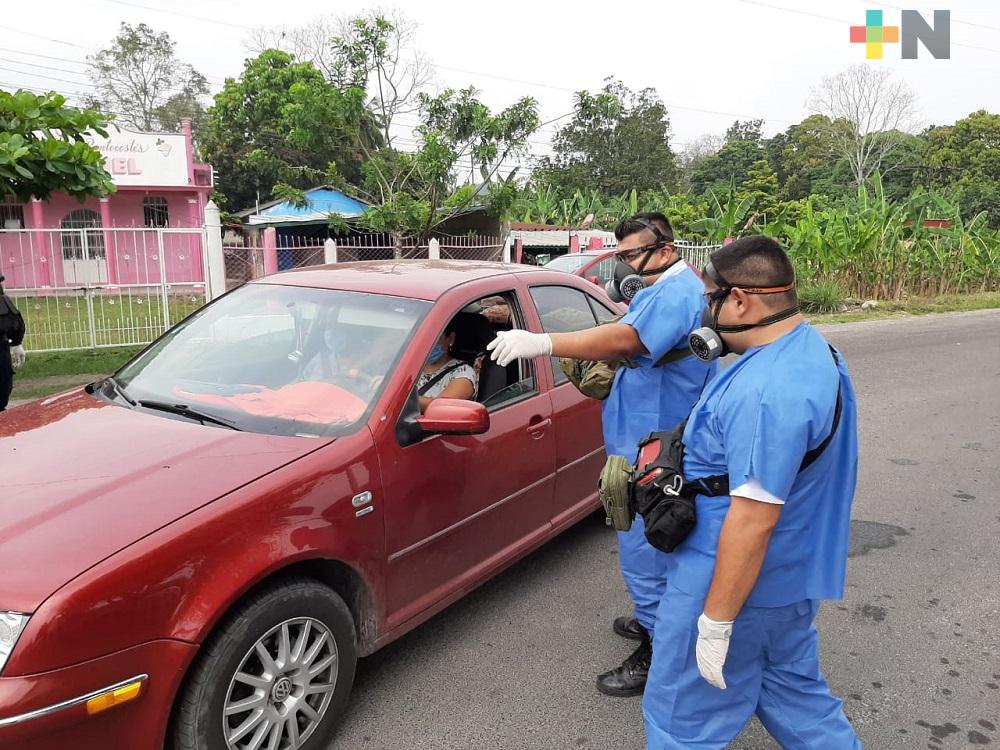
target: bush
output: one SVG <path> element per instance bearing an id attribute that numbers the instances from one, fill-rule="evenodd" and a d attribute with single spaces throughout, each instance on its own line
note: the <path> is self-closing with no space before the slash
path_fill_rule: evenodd
<path id="1" fill-rule="evenodd" d="M 844 296 L 842 288 L 836 281 L 813 281 L 800 286 L 797 290 L 797 294 L 801 311 L 806 313 L 817 314 L 837 312 L 840 310 Z"/>

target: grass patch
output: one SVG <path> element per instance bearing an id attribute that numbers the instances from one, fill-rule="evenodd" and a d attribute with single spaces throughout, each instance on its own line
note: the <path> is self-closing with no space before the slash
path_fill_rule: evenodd
<path id="1" fill-rule="evenodd" d="M 796 290 L 801 310 L 808 314 L 821 314 L 837 312 L 841 307 L 844 295 L 840 286 L 836 281 L 830 280 L 806 283 Z"/>
<path id="2" fill-rule="evenodd" d="M 938 313 L 971 311 L 1000 308 L 1000 292 L 984 292 L 964 295 L 947 295 L 930 298 L 912 298 L 896 302 L 880 301 L 875 309 L 864 311 L 853 311 L 841 313 L 811 315 L 810 320 L 815 323 L 841 323 L 902 317 Z"/>
<path id="3" fill-rule="evenodd" d="M 29 352 L 25 364 L 16 375 L 11 400 L 41 398 L 89 382 L 97 376 L 109 374 L 115 371 L 144 347 L 138 346 L 99 349 L 89 349 L 59 352 Z"/>
<path id="4" fill-rule="evenodd" d="M 142 346 L 94 349 L 87 349 L 70 351 L 33 353 L 29 349 L 27 360 L 16 376 L 20 380 L 24 380 L 60 376 L 73 376 L 90 373 L 110 373 L 116 370 L 130 358 L 140 351 Z"/>

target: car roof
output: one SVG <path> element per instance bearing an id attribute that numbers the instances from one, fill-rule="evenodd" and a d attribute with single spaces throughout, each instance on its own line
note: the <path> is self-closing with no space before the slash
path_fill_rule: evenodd
<path id="1" fill-rule="evenodd" d="M 296 269 L 257 279 L 253 283 L 259 283 L 321 288 L 399 296 L 434 301 L 456 286 L 474 281 L 511 274 L 532 273 L 551 274 L 554 280 L 566 278 L 562 272 L 526 265 L 479 261 L 441 260 L 381 260 L 340 263 Z"/>

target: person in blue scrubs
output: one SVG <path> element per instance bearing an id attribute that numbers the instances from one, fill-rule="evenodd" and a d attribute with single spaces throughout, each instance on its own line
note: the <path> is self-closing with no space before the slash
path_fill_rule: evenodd
<path id="1" fill-rule="evenodd" d="M 619 368 L 601 414 L 607 455 L 621 455 L 634 463 L 639 440 L 652 432 L 673 428 L 688 415 L 707 381 L 716 373 L 716 363 L 707 363 L 691 356 L 656 367 L 657 362 L 671 351 L 687 348 L 689 333 L 700 324 L 705 304 L 701 280 L 674 250 L 672 229 L 666 216 L 660 213 L 642 213 L 622 222 L 616 229 L 618 243 L 618 267 L 611 292 L 626 298 L 628 288 L 635 290 L 628 313 L 619 322 L 573 333 L 537 334 L 521 330 L 501 332 L 491 345 L 492 357 L 503 366 L 514 359 L 550 355 L 588 360 L 608 360 L 629 357 L 639 366 Z M 621 665 L 598 676 L 597 688 L 605 694 L 622 697 L 642 694 L 645 685 L 651 656 L 657 608 L 666 586 L 666 555 L 652 548 L 646 540 L 641 517 L 637 517 L 629 532 L 618 532 L 621 571 L 634 606 L 634 617 L 618 617 L 612 625 L 616 634 L 639 641 L 638 647 Z"/>
<path id="2" fill-rule="evenodd" d="M 714 252 L 703 277 L 709 303 L 699 335 L 715 356 L 728 350 L 742 356 L 708 385 L 684 428 L 684 479 L 727 476 L 729 494 L 696 497 L 697 522 L 692 532 L 668 557 L 668 585 L 658 611 L 653 660 L 643 704 L 648 750 L 712 750 L 729 745 L 754 713 L 785 750 L 852 750 L 862 745 L 820 670 L 815 619 L 821 600 L 843 598 L 852 503 L 856 482 L 858 452 L 855 393 L 844 361 L 797 311 L 793 268 L 782 248 L 769 237 L 746 237 Z"/>

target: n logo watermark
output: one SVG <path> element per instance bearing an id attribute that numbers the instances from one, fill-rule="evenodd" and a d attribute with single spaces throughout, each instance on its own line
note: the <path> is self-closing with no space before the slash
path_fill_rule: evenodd
<path id="1" fill-rule="evenodd" d="M 929 24 L 917 10 L 901 10 L 901 24 L 897 26 L 888 26 L 883 24 L 883 10 L 867 10 L 865 26 L 850 26 L 850 43 L 866 44 L 866 59 L 883 59 L 883 45 L 901 43 L 902 59 L 918 59 L 918 42 L 922 43 L 927 50 L 936 59 L 950 59 L 950 10 L 935 10 L 933 14 L 933 25 Z"/>

